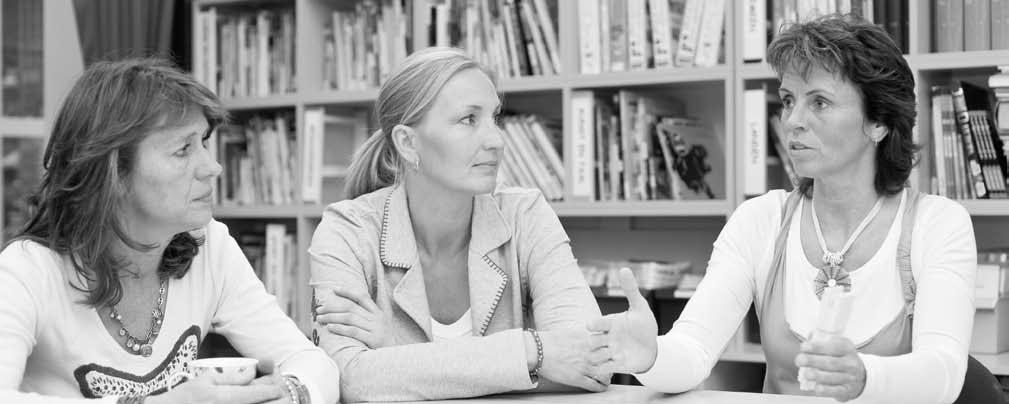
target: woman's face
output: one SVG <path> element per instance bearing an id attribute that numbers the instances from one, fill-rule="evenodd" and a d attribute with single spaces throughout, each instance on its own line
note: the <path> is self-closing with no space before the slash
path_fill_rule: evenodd
<path id="1" fill-rule="evenodd" d="M 180 126 L 161 129 L 147 135 L 138 145 L 133 169 L 127 181 L 127 191 L 125 209 L 127 228 L 130 232 L 164 236 L 198 228 L 207 224 L 211 218 L 213 200 L 212 196 L 213 184 L 223 170 L 206 147 L 208 124 L 203 114 L 190 114 L 186 124 Z"/>
<path id="2" fill-rule="evenodd" d="M 504 143 L 498 121 L 501 105 L 494 85 L 481 70 L 473 68 L 459 72 L 447 82 L 435 99 L 431 108 L 417 126 L 416 149 L 420 162 L 420 174 L 432 183 L 450 191 L 477 195 L 491 192 L 495 189 Z M 408 170 L 414 169 L 411 163 L 407 162 Z"/>
<path id="3" fill-rule="evenodd" d="M 779 94 L 783 103 L 782 118 L 789 157 L 793 160 L 797 176 L 815 179 L 830 175 L 856 172 L 874 164 L 875 143 L 869 136 L 881 136 L 886 129 L 868 121 L 865 116 L 860 93 L 852 83 L 820 68 L 813 68 L 806 79 L 796 72 L 783 73 Z"/>

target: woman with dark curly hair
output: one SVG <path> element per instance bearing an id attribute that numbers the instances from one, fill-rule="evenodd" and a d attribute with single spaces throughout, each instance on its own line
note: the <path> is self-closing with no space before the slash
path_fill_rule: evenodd
<path id="1" fill-rule="evenodd" d="M 669 333 L 656 339 L 654 318 L 639 294 L 629 273 L 621 274 L 632 305 L 628 312 L 609 316 L 589 326 L 610 346 L 615 371 L 635 372 L 644 385 L 671 393 L 691 389 L 705 379 L 752 303 L 756 305 L 767 369 L 763 391 L 770 393 L 818 395 L 863 402 L 949 403 L 956 399 L 963 385 L 974 309 L 972 301 L 976 266 L 976 248 L 970 216 L 962 206 L 943 197 L 919 194 L 905 187 L 917 153 L 911 137 L 915 118 L 914 77 L 899 49 L 882 28 L 856 17 L 835 15 L 786 27 L 768 48 L 768 60 L 781 79 L 782 119 L 789 155 L 801 180 L 795 192 L 777 190 L 744 202 L 733 214 L 716 241 L 704 280 Z M 810 338 L 817 328 L 822 295 L 843 289 L 851 302 L 849 319 L 832 336 Z"/>
<path id="2" fill-rule="evenodd" d="M 33 213 L 23 231 L 0 252 L 0 401 L 24 403 L 264 403 L 335 403 L 338 399 L 338 371 L 334 363 L 302 334 L 266 291 L 225 226 L 211 219 L 212 188 L 222 169 L 207 148 L 208 135 L 227 118 L 217 98 L 201 84 L 157 58 L 98 63 L 88 68 L 74 85 L 56 116 L 44 157 L 44 175 L 38 190 L 29 198 Z M 215 385 L 201 377 L 172 386 L 175 376 L 186 371 L 204 337 L 211 331 L 224 335 L 243 355 L 258 359 L 266 375 L 245 386 Z"/>

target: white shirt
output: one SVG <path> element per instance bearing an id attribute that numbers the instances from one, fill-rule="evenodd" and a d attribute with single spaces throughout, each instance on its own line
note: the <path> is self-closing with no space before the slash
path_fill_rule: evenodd
<path id="1" fill-rule="evenodd" d="M 890 403 L 895 402 L 932 403 L 949 403 L 957 397 L 963 384 L 974 313 L 974 286 L 976 267 L 976 246 L 970 216 L 962 205 L 943 197 L 928 195 L 919 199 L 915 227 L 911 237 L 911 265 L 917 287 L 912 336 L 912 353 L 889 357 L 859 354 L 866 369 L 866 384 L 861 396 L 852 402 Z M 670 332 L 658 338 L 658 355 L 652 368 L 636 377 L 647 387 L 664 392 L 681 392 L 694 388 L 706 378 L 738 327 L 752 303 L 761 306 L 786 192 L 777 190 L 742 203 L 730 218 L 715 242 L 705 276 Z M 801 254 L 801 250 L 789 249 L 788 254 Z M 815 307 L 804 307 L 809 313 L 815 313 Z"/>
<path id="2" fill-rule="evenodd" d="M 461 317 L 451 324 L 444 324 L 431 317 L 431 329 L 434 342 L 456 339 L 461 337 L 472 336 L 472 328 L 471 309 L 468 309 Z"/>
<path id="3" fill-rule="evenodd" d="M 66 258 L 39 244 L 28 241 L 15 242 L 0 252 L 0 402 L 69 404 L 96 402 L 90 396 L 103 397 L 100 402 L 115 403 L 117 395 L 144 395 L 163 387 L 167 378 L 196 356 L 199 342 L 211 331 L 224 335 L 243 355 L 260 359 L 260 370 L 271 371 L 272 364 L 279 365 L 279 373 L 295 375 L 307 386 L 313 403 L 333 404 L 338 400 L 339 373 L 335 363 L 320 349 L 314 346 L 278 306 L 275 298 L 267 293 L 225 225 L 212 221 L 203 231 L 205 242 L 194 259 L 190 271 L 180 279 L 170 278 L 164 320 L 150 357 L 129 354 L 106 330 L 95 308 L 79 303 L 86 295 L 69 284 L 83 285 Z"/>

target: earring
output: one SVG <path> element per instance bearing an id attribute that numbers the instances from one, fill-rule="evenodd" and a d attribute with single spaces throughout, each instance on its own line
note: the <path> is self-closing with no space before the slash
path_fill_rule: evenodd
<path id="1" fill-rule="evenodd" d="M 413 165 L 414 171 L 420 172 L 420 160 L 419 155 L 416 160 L 413 161 Z"/>

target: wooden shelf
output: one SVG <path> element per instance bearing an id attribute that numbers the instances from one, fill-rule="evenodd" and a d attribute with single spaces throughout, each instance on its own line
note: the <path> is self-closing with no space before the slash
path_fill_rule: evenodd
<path id="1" fill-rule="evenodd" d="M 559 217 L 615 217 L 638 216 L 665 216 L 669 217 L 686 216 L 726 216 L 731 210 L 730 202 L 723 200 L 694 200 L 689 201 L 622 201 L 572 202 L 557 202 L 551 203 Z"/>
<path id="2" fill-rule="evenodd" d="M 277 218 L 281 219 L 290 218 L 297 218 L 303 209 L 301 205 L 286 205 L 274 206 L 270 205 L 250 206 L 226 206 L 216 205 L 213 210 L 213 217 L 220 219 L 241 219 L 264 218 Z"/>
<path id="3" fill-rule="evenodd" d="M 371 89 L 357 90 L 337 90 L 321 91 L 305 94 L 300 97 L 305 104 L 332 104 L 355 105 L 368 105 L 374 103 L 378 96 L 379 90 L 375 88 Z"/>
<path id="4" fill-rule="evenodd" d="M 243 110 L 272 109 L 287 108 L 294 108 L 302 98 L 295 94 L 280 94 L 261 97 L 231 98 L 225 98 L 221 100 L 225 108 L 232 111 Z"/>
<path id="5" fill-rule="evenodd" d="M 566 80 L 569 86 L 576 88 L 618 87 L 631 86 L 645 86 L 680 83 L 689 83 L 711 81 L 726 81 L 731 75 L 731 69 L 725 65 L 718 65 L 713 67 L 705 68 L 700 67 L 655 69 L 578 75 L 571 76 Z"/>
<path id="6" fill-rule="evenodd" d="M 994 74 L 998 65 L 1005 65 L 1009 64 L 1009 51 L 1005 50 L 998 50 L 996 51 L 979 51 L 932 53 L 911 55 L 907 55 L 906 58 L 912 70 L 924 71 L 931 70 L 950 70 L 955 69 L 990 68 Z"/>
<path id="7" fill-rule="evenodd" d="M 766 363 L 766 359 L 764 353 L 760 344 L 752 343 L 744 343 L 742 348 L 730 348 L 725 351 L 719 359 L 723 361 L 741 362 L 754 363 Z M 1007 364 L 1009 364 L 1009 360 L 1007 360 Z"/>
<path id="8" fill-rule="evenodd" d="M 972 353 L 971 355 L 987 368 L 992 374 L 999 376 L 1009 376 L 1009 352 L 1005 352 L 1000 354 L 976 354 Z"/>
<path id="9" fill-rule="evenodd" d="M 989 199 L 987 200 L 959 200 L 958 202 L 964 206 L 972 216 L 1009 216 L 1009 199 Z"/>
<path id="10" fill-rule="evenodd" d="M 744 80 L 756 80 L 777 79 L 777 75 L 767 63 L 748 63 L 743 65 L 737 70 L 737 74 Z"/>
<path id="11" fill-rule="evenodd" d="M 531 76 L 516 78 L 504 78 L 499 81 L 499 91 L 506 93 L 532 92 L 549 91 L 558 91 L 562 89 L 564 80 L 563 76 L 555 75 L 547 76 Z"/>

